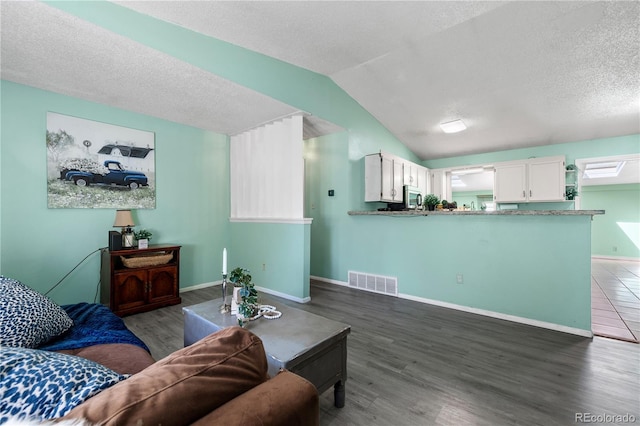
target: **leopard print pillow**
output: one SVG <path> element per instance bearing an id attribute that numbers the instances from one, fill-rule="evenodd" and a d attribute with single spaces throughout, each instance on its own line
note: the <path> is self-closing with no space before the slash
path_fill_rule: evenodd
<path id="1" fill-rule="evenodd" d="M 61 334 L 73 326 L 73 321 L 63 309 L 48 298 L 16 280 L 0 276 L 0 346 L 35 348 L 56 336 Z"/>
<path id="2" fill-rule="evenodd" d="M 0 425 L 12 418 L 38 420 L 46 420 L 61 417 L 86 400 L 129 376 L 119 374 L 97 363 L 80 357 L 45 351 L 23 348 L 0 347 L 1 356 L 0 361 L 0 396 Z"/>

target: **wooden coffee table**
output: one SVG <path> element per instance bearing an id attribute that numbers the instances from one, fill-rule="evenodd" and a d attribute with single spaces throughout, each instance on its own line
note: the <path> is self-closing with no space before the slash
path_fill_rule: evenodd
<path id="1" fill-rule="evenodd" d="M 279 319 L 269 320 L 262 318 L 249 322 L 246 328 L 261 338 L 266 352 L 270 375 L 274 376 L 281 369 L 286 369 L 303 377 L 311 382 L 321 394 L 333 386 L 334 390 L 334 403 L 336 407 L 343 407 L 345 402 L 345 383 L 347 379 L 346 365 L 347 349 L 347 336 L 350 331 L 349 325 L 331 320 L 305 311 L 287 306 L 267 296 L 261 295 L 261 303 L 275 306 L 283 314 Z M 210 334 L 224 328 L 238 325 L 235 315 L 219 313 L 222 298 L 183 308 L 184 320 L 184 345 L 188 346 Z"/>

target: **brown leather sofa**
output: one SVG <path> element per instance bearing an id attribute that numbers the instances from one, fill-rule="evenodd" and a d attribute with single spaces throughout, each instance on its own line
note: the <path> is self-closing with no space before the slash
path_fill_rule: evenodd
<path id="1" fill-rule="evenodd" d="M 312 384 L 291 372 L 283 371 L 270 379 L 267 374 L 267 362 L 262 342 L 256 335 L 239 327 L 231 327 L 210 335 L 190 346 L 177 351 L 156 363 L 145 350 L 132 345 L 110 344 L 63 352 L 81 356 L 100 363 L 120 373 L 135 373 L 129 378 L 103 391 L 76 407 L 62 419 L 81 418 L 100 425 L 223 425 L 227 426 L 280 425 L 319 425 L 318 393 Z"/>

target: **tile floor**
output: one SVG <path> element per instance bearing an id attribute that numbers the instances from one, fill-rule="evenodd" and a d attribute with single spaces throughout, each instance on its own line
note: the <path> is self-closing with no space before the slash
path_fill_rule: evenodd
<path id="1" fill-rule="evenodd" d="M 592 263 L 592 330 L 595 335 L 638 343 L 640 339 L 640 262 L 634 261 L 599 259 L 593 258 Z"/>

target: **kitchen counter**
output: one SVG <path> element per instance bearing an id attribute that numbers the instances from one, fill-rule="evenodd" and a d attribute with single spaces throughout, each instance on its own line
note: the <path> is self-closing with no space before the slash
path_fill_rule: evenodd
<path id="1" fill-rule="evenodd" d="M 510 216 L 517 215 L 540 216 L 582 216 L 587 215 L 591 216 L 605 214 L 605 210 L 517 210 L 486 211 L 456 210 L 452 211 L 444 210 L 436 210 L 432 211 L 422 210 L 396 211 L 349 211 L 348 214 L 352 216 L 366 215 L 387 216 L 423 216 L 440 215 L 449 216 L 453 215 L 490 216 Z"/>

